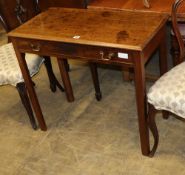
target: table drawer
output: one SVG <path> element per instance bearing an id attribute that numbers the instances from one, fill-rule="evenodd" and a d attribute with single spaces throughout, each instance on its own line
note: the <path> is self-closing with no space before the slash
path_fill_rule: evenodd
<path id="1" fill-rule="evenodd" d="M 132 54 L 128 51 L 121 49 L 112 48 L 108 47 L 96 46 L 85 45 L 69 43 L 54 42 L 50 41 L 30 40 L 21 39 L 17 40 L 17 46 L 21 52 L 25 53 L 26 52 L 31 53 L 35 53 L 39 55 L 48 56 L 53 56 L 65 58 L 70 58 L 74 59 L 77 58 L 84 59 L 88 61 L 92 61 L 101 62 L 109 64 L 116 63 L 121 63 L 132 64 Z"/>

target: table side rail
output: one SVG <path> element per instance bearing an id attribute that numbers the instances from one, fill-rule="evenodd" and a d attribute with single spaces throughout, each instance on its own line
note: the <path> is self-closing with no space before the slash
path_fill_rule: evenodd
<path id="1" fill-rule="evenodd" d="M 84 45 L 78 44 L 68 43 L 64 43 L 52 41 L 35 40 L 33 39 L 16 38 L 17 45 L 18 49 L 21 53 L 32 53 L 45 56 L 52 56 L 64 58 L 70 58 L 74 59 L 76 58 L 88 61 L 93 61 L 102 63 L 107 64 L 118 64 L 122 63 L 123 64 L 127 64 L 131 66 L 133 65 L 132 51 L 121 49 L 107 47 L 97 46 Z"/>

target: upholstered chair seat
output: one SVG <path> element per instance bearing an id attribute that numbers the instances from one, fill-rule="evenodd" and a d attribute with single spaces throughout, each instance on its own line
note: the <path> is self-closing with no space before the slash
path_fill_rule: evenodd
<path id="1" fill-rule="evenodd" d="M 16 56 L 12 43 L 8 43 L 0 47 L 0 85 L 4 85 L 9 84 L 15 86 L 19 83 L 22 82 L 24 82 L 21 70 L 20 69 Z M 39 70 L 41 64 L 43 63 L 44 59 L 44 58 L 34 54 L 26 54 L 25 57 L 26 61 L 29 71 L 31 77 L 36 74 Z"/>
<path id="2" fill-rule="evenodd" d="M 33 128 L 34 129 L 38 128 L 37 127 L 36 123 L 32 110 L 27 92 L 21 70 L 20 69 L 18 61 L 12 43 L 10 43 L 0 46 L 0 85 L 11 85 L 16 87 L 18 91 L 22 102 L 25 107 L 26 110 L 30 119 L 31 124 Z M 25 54 L 25 58 L 29 72 L 31 77 L 37 73 L 38 72 L 41 65 L 44 61 L 44 58 L 34 54 Z"/>
<path id="3" fill-rule="evenodd" d="M 28 93 L 27 88 L 25 85 L 23 78 L 15 53 L 14 49 L 11 43 L 0 46 L 0 86 L 8 84 L 15 86 L 18 91 L 21 101 L 25 108 L 30 120 L 33 129 L 37 129 L 37 126 L 32 109 L 31 103 Z M 0 3 L 0 21 L 1 25 L 7 33 L 21 25 L 39 13 L 38 3 L 34 0 L 24 1 L 6 0 L 2 0 Z M 31 77 L 38 72 L 39 69 L 42 62 L 44 62 L 49 80 L 49 86 L 52 92 L 56 92 L 57 88 L 63 92 L 64 90 L 63 88 L 56 78 L 52 67 L 51 60 L 49 56 L 43 55 L 43 58 L 37 55 L 33 54 L 25 54 L 25 58 L 29 72 Z"/>
<path id="4" fill-rule="evenodd" d="M 178 61 L 176 66 L 166 73 L 158 80 L 155 83 L 149 90 L 148 95 L 147 93 L 148 101 L 148 117 L 147 115 L 148 125 L 150 130 L 154 138 L 154 142 L 148 155 L 148 156 L 153 157 L 157 149 L 159 141 L 159 135 L 156 122 L 155 120 L 156 114 L 158 111 L 162 111 L 163 116 L 166 120 L 168 118 L 170 113 L 176 115 L 181 118 L 185 119 L 185 60 L 185 45 L 184 43 L 185 25 L 181 24 L 178 23 L 178 9 L 185 1 L 185 0 L 175 0 L 172 6 L 172 11 L 171 16 L 172 24 L 174 35 L 173 40 L 175 37 L 177 47 L 179 51 L 178 58 L 177 56 Z"/>
<path id="5" fill-rule="evenodd" d="M 150 89 L 147 96 L 148 98 L 148 102 L 154 106 L 156 110 L 164 110 L 169 111 L 183 118 L 185 118 L 185 62 L 183 62 L 170 70 L 170 71 L 165 74 L 157 81 L 155 83 Z"/>

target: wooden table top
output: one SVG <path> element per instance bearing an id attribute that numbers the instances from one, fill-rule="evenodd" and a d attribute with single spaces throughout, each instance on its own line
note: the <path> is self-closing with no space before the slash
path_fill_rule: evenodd
<path id="1" fill-rule="evenodd" d="M 172 4 L 173 4 L 175 0 L 150 0 L 149 2 L 151 7 L 150 8 L 146 8 L 143 4 L 143 1 L 141 0 L 104 0 L 92 0 L 88 7 L 89 8 L 107 8 L 116 9 L 131 10 L 147 12 L 163 13 L 167 14 L 171 16 L 171 10 Z M 180 10 L 180 13 L 184 18 L 185 14 L 185 3 Z"/>
<path id="2" fill-rule="evenodd" d="M 50 9 L 40 14 L 32 19 L 11 32 L 8 35 L 12 37 L 17 37 L 29 39 L 38 39 L 50 41 L 54 41 L 70 43 L 75 43 L 91 45 L 100 46 L 104 46 L 141 51 L 158 31 L 163 24 L 167 21 L 167 15 L 158 14 L 154 13 L 148 13 L 125 11 L 100 10 L 82 9 L 56 8 L 50 8 Z"/>

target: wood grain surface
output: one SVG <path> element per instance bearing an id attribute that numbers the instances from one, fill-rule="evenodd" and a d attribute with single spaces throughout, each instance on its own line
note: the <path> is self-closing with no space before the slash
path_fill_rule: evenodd
<path id="1" fill-rule="evenodd" d="M 142 50 L 165 22 L 168 16 L 160 14 L 148 13 L 125 11 L 100 10 L 82 9 L 55 8 L 52 8 L 47 11 L 42 13 L 37 16 L 13 31 L 9 33 L 9 36 L 12 36 L 30 39 L 36 39 L 49 40 L 63 42 L 76 43 L 92 45 L 113 47 L 120 48 L 135 50 Z"/>

